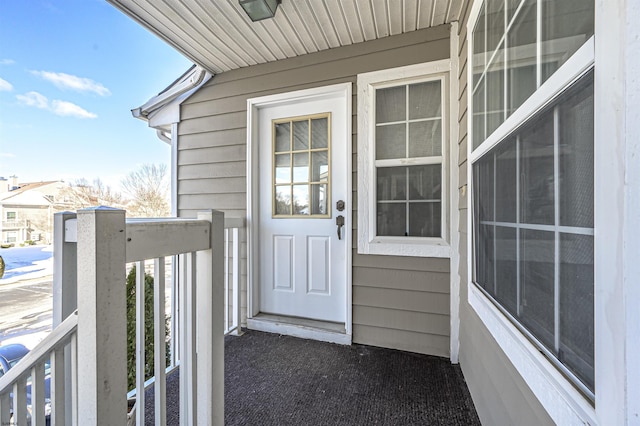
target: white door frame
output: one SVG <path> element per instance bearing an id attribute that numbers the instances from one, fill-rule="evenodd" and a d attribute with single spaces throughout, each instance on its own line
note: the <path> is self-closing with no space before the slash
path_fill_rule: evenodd
<path id="1" fill-rule="evenodd" d="M 342 83 L 327 86 L 253 98 L 247 100 L 247 259 L 247 318 L 250 319 L 259 313 L 260 305 L 259 265 L 260 258 L 259 253 L 260 243 L 259 214 L 260 210 L 259 201 L 258 169 L 259 161 L 259 128 L 258 124 L 259 110 L 265 107 L 281 105 L 306 99 L 310 99 L 332 95 L 340 95 L 346 104 L 346 110 L 349 115 L 346 121 L 346 131 L 344 153 L 348 156 L 346 176 L 347 194 L 346 200 L 344 235 L 346 247 L 345 278 L 345 294 L 346 309 L 345 332 L 350 339 L 352 332 L 352 190 L 352 93 L 352 83 Z"/>

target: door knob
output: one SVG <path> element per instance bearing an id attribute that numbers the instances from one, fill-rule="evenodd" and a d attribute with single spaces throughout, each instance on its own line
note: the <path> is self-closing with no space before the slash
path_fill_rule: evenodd
<path id="1" fill-rule="evenodd" d="M 336 217 L 337 233 L 339 240 L 341 240 L 342 233 L 341 230 L 345 223 L 345 219 L 344 216 L 340 215 L 339 215 Z"/>

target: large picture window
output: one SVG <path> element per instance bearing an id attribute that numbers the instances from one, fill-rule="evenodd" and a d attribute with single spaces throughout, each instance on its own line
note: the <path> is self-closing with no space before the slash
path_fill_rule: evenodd
<path id="1" fill-rule="evenodd" d="M 448 60 L 439 62 L 365 74 L 358 76 L 358 114 L 359 118 L 358 147 L 359 166 L 358 187 L 359 208 L 358 247 L 360 253 L 423 256 L 448 256 L 447 231 L 447 188 L 446 167 L 448 132 L 447 124 Z"/>
<path id="2" fill-rule="evenodd" d="M 472 60 L 469 81 L 471 89 L 470 152 L 473 214 L 473 264 L 472 279 L 476 286 L 579 391 L 593 401 L 595 389 L 594 350 L 594 96 L 593 59 L 594 5 L 591 1 L 505 0 L 487 0 L 480 5 L 470 36 Z"/>

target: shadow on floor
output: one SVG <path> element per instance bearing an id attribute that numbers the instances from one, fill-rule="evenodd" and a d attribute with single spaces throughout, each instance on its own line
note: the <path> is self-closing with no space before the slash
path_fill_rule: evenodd
<path id="1" fill-rule="evenodd" d="M 480 425 L 479 420 L 459 366 L 453 365 L 447 359 L 361 345 L 344 346 L 255 331 L 249 331 L 241 337 L 227 336 L 225 342 L 225 425 L 394 425 Z M 177 370 L 167 378 L 167 425 L 179 425 L 179 374 Z M 146 394 L 146 425 L 153 425 L 153 389 Z"/>

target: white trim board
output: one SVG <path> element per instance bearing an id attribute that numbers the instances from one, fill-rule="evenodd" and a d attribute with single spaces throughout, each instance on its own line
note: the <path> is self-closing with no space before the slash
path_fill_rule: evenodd
<path id="1" fill-rule="evenodd" d="M 247 254 L 250 260 L 247 264 L 247 322 L 259 313 L 260 305 L 259 300 L 260 294 L 259 287 L 259 212 L 258 181 L 259 177 L 258 168 L 259 157 L 258 146 L 258 113 L 261 108 L 292 103 L 303 100 L 339 95 L 344 101 L 348 114 L 352 113 L 352 83 L 342 83 L 327 86 L 253 98 L 247 100 Z M 346 256 L 346 272 L 345 299 L 346 307 L 345 334 L 350 345 L 352 333 L 352 250 L 352 232 L 345 232 Z M 346 198 L 345 230 L 352 230 L 352 166 L 351 161 L 347 161 L 347 182 L 348 194 Z M 352 119 L 346 120 L 346 147 L 348 158 L 352 157 Z M 295 331 L 282 327 L 280 332 L 289 331 Z M 315 333 L 306 338 L 314 338 Z"/>

